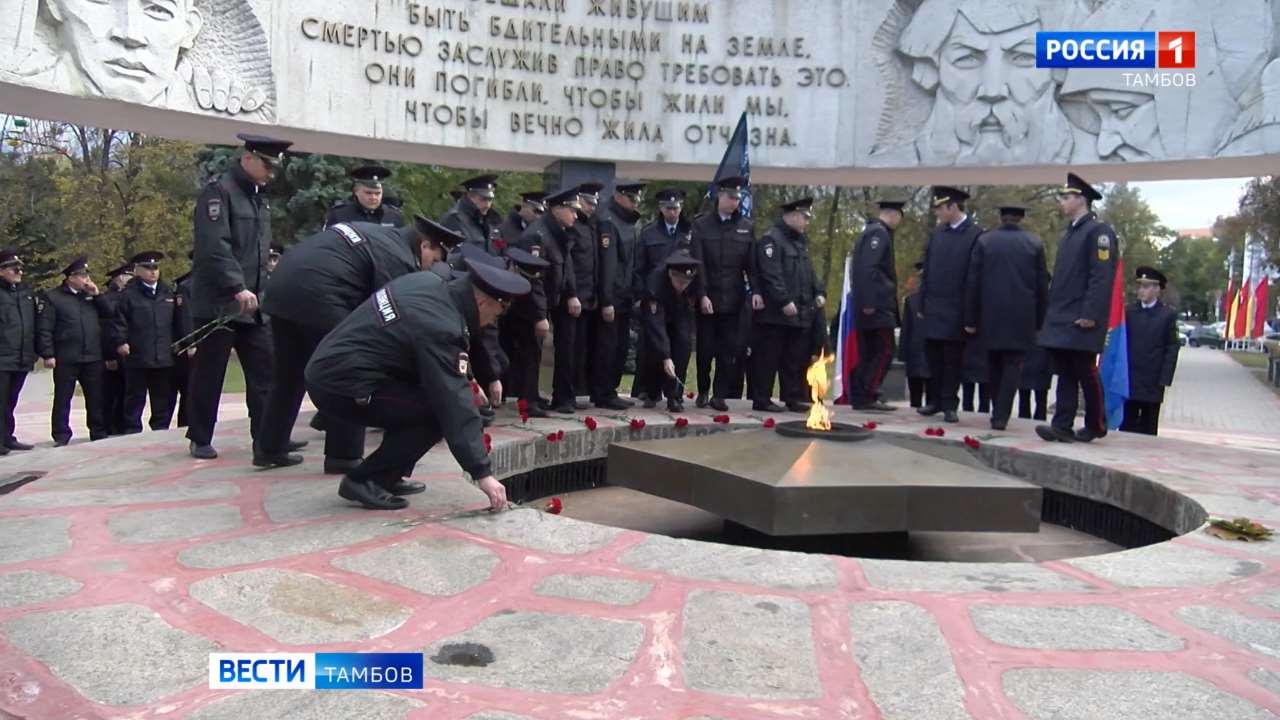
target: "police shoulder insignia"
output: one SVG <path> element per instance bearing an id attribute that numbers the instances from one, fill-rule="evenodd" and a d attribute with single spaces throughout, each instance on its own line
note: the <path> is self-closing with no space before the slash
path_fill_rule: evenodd
<path id="1" fill-rule="evenodd" d="M 206 204 L 206 208 L 207 216 L 210 221 L 217 221 L 221 218 L 222 203 L 221 198 L 215 197 L 209 199 Z"/>
<path id="2" fill-rule="evenodd" d="M 541 247 L 538 245 L 532 245 L 529 249 L 530 254 L 535 257 L 540 257 L 541 253 Z"/>
<path id="3" fill-rule="evenodd" d="M 398 320 L 398 313 L 394 299 L 386 288 L 382 288 L 375 293 L 373 297 L 373 303 L 378 315 L 380 325 L 384 327 Z"/>
<path id="4" fill-rule="evenodd" d="M 774 254 L 774 244 L 767 244 L 764 248 L 764 252 L 767 258 L 772 258 Z"/>
<path id="5" fill-rule="evenodd" d="M 1109 261 L 1110 255 L 1109 249 L 1099 247 L 1097 252 L 1098 260 L 1102 262 L 1106 262 Z"/>
<path id="6" fill-rule="evenodd" d="M 649 307 L 651 314 L 657 314 L 658 310 L 658 301 L 649 301 Z"/>
<path id="7" fill-rule="evenodd" d="M 365 240 L 362 236 L 350 226 L 344 223 L 338 223 L 329 228 L 337 233 L 347 241 L 349 245 L 354 246 L 361 244 Z"/>
<path id="8" fill-rule="evenodd" d="M 469 370 L 469 355 L 465 352 L 459 352 L 457 358 L 457 369 L 460 375 L 465 377 L 468 376 Z"/>
<path id="9" fill-rule="evenodd" d="M 870 241 L 870 245 L 871 249 L 877 249 L 879 245 L 879 240 L 876 238 L 872 238 Z"/>
<path id="10" fill-rule="evenodd" d="M 736 233 L 743 234 L 747 234 L 751 231 L 750 230 L 749 228 L 738 228 Z"/>
<path id="11" fill-rule="evenodd" d="M 1100 249 L 1109 249 L 1111 244 L 1111 238 L 1104 233 L 1099 235 L 1097 241 L 1097 247 Z"/>
<path id="12" fill-rule="evenodd" d="M 610 239 L 608 235 L 601 235 L 601 241 L 602 247 L 606 249 L 609 248 L 610 243 Z"/>

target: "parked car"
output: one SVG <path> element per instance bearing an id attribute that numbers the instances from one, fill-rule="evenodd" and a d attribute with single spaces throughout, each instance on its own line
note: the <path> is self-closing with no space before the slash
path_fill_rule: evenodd
<path id="1" fill-rule="evenodd" d="M 1209 347 L 1219 349 L 1223 348 L 1223 336 L 1212 326 L 1203 326 L 1193 330 L 1187 339 L 1187 344 L 1193 347 Z"/>

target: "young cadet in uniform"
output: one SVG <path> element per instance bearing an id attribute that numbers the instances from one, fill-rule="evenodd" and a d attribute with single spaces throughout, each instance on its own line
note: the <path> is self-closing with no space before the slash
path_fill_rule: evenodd
<path id="1" fill-rule="evenodd" d="M 575 333 L 582 306 L 577 296 L 574 267 L 570 250 L 576 236 L 574 229 L 581 206 L 576 186 L 547 197 L 548 213 L 529 226 L 517 242 L 518 246 L 548 261 L 544 282 L 548 312 L 554 328 L 554 360 L 553 391 L 550 409 L 556 412 L 570 414 L 577 410 L 573 387 L 576 363 L 574 355 Z M 540 322 L 537 330 L 545 335 Z"/>
<path id="2" fill-rule="evenodd" d="M 824 290 L 819 286 L 808 250 L 808 242 L 805 232 L 812 217 L 812 198 L 804 198 L 781 205 L 782 217 L 761 237 L 755 260 L 758 276 L 753 284 L 763 295 L 763 309 L 757 312 L 752 357 L 754 377 L 752 381 L 753 410 L 779 413 L 783 408 L 773 403 L 771 398 L 775 374 L 778 379 L 779 397 L 791 412 L 807 412 L 811 405 L 805 379 L 806 370 L 811 361 L 814 314 L 825 305 Z"/>
<path id="3" fill-rule="evenodd" d="M 545 201 L 546 193 L 538 191 L 521 193 L 522 203 L 514 207 L 512 211 L 503 222 L 499 230 L 499 234 L 506 246 L 514 246 L 523 232 L 546 211 Z"/>
<path id="4" fill-rule="evenodd" d="M 980 337 L 980 348 L 987 353 L 988 378 L 993 396 L 990 425 L 993 429 L 1004 430 L 1007 426 L 1018 387 L 1025 354 L 1034 346 L 1047 309 L 1048 277 L 1043 241 L 1020 228 L 1026 209 L 1021 207 L 1005 206 L 1000 208 L 1001 226 L 978 237 L 971 256 L 966 284 L 965 332 L 972 336 Z"/>
<path id="5" fill-rule="evenodd" d="M 6 455 L 12 450 L 30 450 L 33 446 L 16 440 L 14 413 L 25 380 L 36 359 L 35 346 L 37 299 L 30 289 L 22 283 L 24 264 L 13 249 L 0 250 L 0 401 L 5 404 L 0 416 L 5 424 L 0 430 L 0 455 Z"/>
<path id="6" fill-rule="evenodd" d="M 641 308 L 642 342 L 638 363 L 637 382 L 645 385 L 646 409 L 656 405 L 657 399 L 665 394 L 669 412 L 684 412 L 682 384 L 686 375 L 692 344 L 695 318 L 692 285 L 701 264 L 685 247 L 676 250 L 651 273 Z"/>
<path id="7" fill-rule="evenodd" d="M 506 248 L 506 257 L 513 265 L 513 270 L 530 282 L 531 293 L 514 300 L 510 309 L 501 319 L 499 337 L 509 363 L 504 379 L 505 394 L 526 402 L 526 413 L 532 417 L 547 417 L 547 413 L 539 401 L 539 375 L 542 353 L 542 338 L 537 329 L 547 319 L 546 292 L 543 277 L 550 265 L 546 260 L 518 247 Z"/>
<path id="8" fill-rule="evenodd" d="M 135 279 L 127 286 L 115 308 L 115 316 L 110 328 L 111 341 L 125 371 L 126 401 L 126 435 L 142 432 L 142 415 L 149 393 L 151 410 L 149 424 L 151 430 L 163 430 L 169 427 L 173 412 L 171 391 L 174 359 L 172 345 L 179 337 L 180 322 L 174 293 L 160 278 L 159 262 L 166 257 L 160 251 L 138 253 L 130 260 L 135 269 Z"/>
<path id="9" fill-rule="evenodd" d="M 850 260 L 852 267 L 851 278 L 855 289 L 853 322 L 858 334 L 858 364 L 849 381 L 849 388 L 841 389 L 855 410 L 894 411 L 894 407 L 878 399 L 881 384 L 890 364 L 893 354 L 893 329 L 898 326 L 897 282 L 893 236 L 894 230 L 902 221 L 905 200 L 880 200 L 878 217 L 868 219 L 865 229 L 856 243 Z"/>
<path id="10" fill-rule="evenodd" d="M 61 285 L 44 293 L 37 323 L 36 350 L 46 368 L 53 370 L 54 394 L 51 416 L 51 434 L 56 446 L 66 446 L 73 435 L 69 422 L 69 413 L 77 382 L 82 388 L 90 439 L 97 440 L 108 437 L 102 409 L 102 360 L 103 336 L 97 299 L 98 291 L 89 274 L 86 255 L 73 259 L 63 271 L 64 280 Z"/>
<path id="11" fill-rule="evenodd" d="M 618 231 L 611 221 L 597 214 L 603 184 L 592 182 L 579 186 L 583 217 L 577 225 L 578 236 L 573 257 L 579 299 L 583 305 L 583 314 L 579 323 L 575 356 L 580 365 L 579 377 L 585 382 L 581 386 L 597 408 L 616 410 L 626 409 L 632 405 L 617 397 L 613 368 L 618 332 L 616 299 L 618 266 Z M 591 288 L 591 297 L 585 291 Z"/>
<path id="12" fill-rule="evenodd" d="M 272 388 L 254 455 L 254 465 L 261 467 L 289 466 L 302 462 L 302 456 L 288 453 L 289 438 L 305 392 L 304 368 L 322 339 L 375 291 L 395 279 L 442 262 L 449 250 L 463 241 L 461 235 L 418 215 L 413 226 L 398 229 L 365 223 L 338 223 L 294 245 L 273 277 L 262 309 L 272 317 L 275 364 L 272 377 Z M 364 429 L 339 417 L 326 417 L 325 473 L 340 474 L 358 465 L 364 450 Z"/>
<path id="13" fill-rule="evenodd" d="M 439 439 L 445 439 L 455 459 L 489 497 L 491 510 L 500 511 L 507 507 L 505 487 L 492 475 L 480 417 L 475 408 L 470 380 L 469 328 L 494 325 L 513 300 L 530 292 L 530 283 L 517 274 L 481 263 L 468 263 L 469 273 L 449 282 L 434 273 L 414 273 L 394 280 L 359 306 L 323 340 L 306 367 L 307 389 L 318 408 L 330 415 L 385 429 L 380 446 L 342 479 L 338 495 L 372 509 L 401 509 L 409 503 L 401 496 L 423 491 L 426 487 L 403 477 Z"/>
<path id="14" fill-rule="evenodd" d="M 939 223 L 931 232 L 925 252 L 920 304 L 923 316 L 921 325 L 925 336 L 935 403 L 918 409 L 921 415 L 930 416 L 942 412 L 947 423 L 958 423 L 959 392 L 966 338 L 963 326 L 966 281 L 969 262 L 976 239 L 983 231 L 964 210 L 964 203 L 971 196 L 953 187 L 937 186 L 932 190 L 932 206 Z"/>
<path id="15" fill-rule="evenodd" d="M 898 358 L 903 362 L 907 381 L 910 407 L 918 408 L 931 403 L 936 399 L 929 395 L 930 383 L 930 374 L 924 337 L 919 318 L 919 292 L 920 274 L 923 268 L 923 262 L 916 262 L 914 266 L 915 274 L 908 282 L 907 289 L 908 293 L 903 301 L 902 319 Z"/>
<path id="16" fill-rule="evenodd" d="M 500 255 L 500 248 L 496 242 L 499 238 L 499 229 L 502 219 L 491 209 L 495 195 L 497 177 L 493 175 L 483 175 L 465 180 L 461 184 L 464 191 L 451 208 L 444 213 L 439 220 L 440 224 L 462 235 L 466 243 L 479 246 L 491 255 Z"/>
<path id="17" fill-rule="evenodd" d="M 649 280 L 655 271 L 677 248 L 692 249 L 692 226 L 682 215 L 685 194 L 681 189 L 660 189 L 655 196 L 660 214 L 640 231 L 639 246 L 632 279 L 634 297 L 643 298 Z"/>
<path id="18" fill-rule="evenodd" d="M 618 396 L 617 390 L 620 386 L 627 359 L 632 348 L 631 332 L 633 321 L 633 309 L 640 297 L 635 294 L 634 277 L 640 240 L 639 209 L 647 183 L 624 180 L 616 180 L 611 198 L 596 211 L 600 223 L 611 225 L 615 232 L 616 269 L 613 275 L 614 332 L 615 340 L 612 357 L 605 359 L 609 366 L 600 381 L 601 388 L 593 400 L 603 400 L 606 407 L 625 410 L 634 404 Z"/>
<path id="19" fill-rule="evenodd" d="M 1039 335 L 1039 344 L 1049 350 L 1058 379 L 1055 411 L 1050 425 L 1039 425 L 1035 431 L 1043 440 L 1062 442 L 1089 442 L 1107 435 L 1105 408 L 1097 360 L 1105 345 L 1115 273 L 1119 250 L 1114 230 L 1097 219 L 1091 209 L 1092 202 L 1102 199 L 1101 193 L 1078 176 L 1069 172 L 1067 184 L 1058 191 L 1059 207 L 1070 223 L 1059 243 L 1049 294 L 1049 303 L 1044 326 Z M 1085 396 L 1085 426 L 1077 432 L 1073 430 L 1080 392 Z"/>
<path id="20" fill-rule="evenodd" d="M 1160 296 L 1167 283 L 1167 277 L 1157 269 L 1144 266 L 1136 269 L 1137 299 L 1125 308 L 1125 320 L 1128 345 L 1129 397 L 1125 404 L 1124 417 L 1120 430 L 1151 435 L 1158 435 L 1159 416 L 1165 388 L 1172 384 L 1180 348 L 1176 311 L 1162 302 Z"/>
<path id="21" fill-rule="evenodd" d="M 397 229 L 405 225 L 402 213 L 399 209 L 385 202 L 382 183 L 393 173 L 387 168 L 375 164 L 354 168 L 349 174 L 353 180 L 352 199 L 337 205 L 326 214 L 325 227 L 340 223 L 364 222 Z"/>
<path id="22" fill-rule="evenodd" d="M 219 320 L 229 320 L 221 330 L 211 333 L 198 346 L 191 372 L 191 400 L 188 433 L 190 455 L 200 460 L 218 457 L 212 442 L 226 367 L 233 347 L 244 371 L 251 435 L 257 436 L 270 387 L 272 367 L 271 332 L 258 305 L 267 280 L 266 263 L 271 240 L 271 214 L 264 188 L 274 177 L 291 143 L 261 136 L 241 134 L 245 150 L 231 168 L 209 184 L 198 195 L 194 216 L 194 263 L 192 273 L 192 317 L 197 328 Z"/>
<path id="23" fill-rule="evenodd" d="M 123 291 L 134 277 L 132 265 L 127 263 L 109 271 L 105 292 L 101 293 L 97 301 L 103 342 L 102 354 L 103 360 L 102 404 L 105 426 L 110 437 L 125 434 L 125 384 L 124 371 L 116 354 L 116 347 L 111 342 L 109 328 L 114 319 L 116 305 L 123 297 Z"/>

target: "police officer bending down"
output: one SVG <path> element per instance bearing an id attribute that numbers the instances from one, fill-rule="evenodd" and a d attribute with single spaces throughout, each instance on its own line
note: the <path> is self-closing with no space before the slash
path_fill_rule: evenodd
<path id="1" fill-rule="evenodd" d="M 677 249 L 651 275 L 642 306 L 642 325 L 643 331 L 637 382 L 644 385 L 645 407 L 652 408 L 660 394 L 666 393 L 668 411 L 680 413 L 684 410 L 680 384 L 686 374 L 691 348 L 695 321 L 692 306 L 692 284 L 702 263 L 691 255 L 687 249 Z"/>
<path id="2" fill-rule="evenodd" d="M 307 390 L 321 412 L 385 430 L 380 446 L 342 479 L 338 495 L 372 509 L 400 509 L 409 504 L 401 496 L 424 491 L 424 485 L 402 479 L 404 470 L 411 467 L 443 437 L 456 460 L 488 496 L 492 510 L 506 509 L 506 488 L 493 476 L 483 438 L 482 421 L 474 405 L 469 376 L 470 326 L 492 326 L 515 298 L 530 293 L 530 282 L 511 272 L 481 263 L 468 263 L 469 273 L 449 282 L 434 273 L 415 273 L 401 277 L 382 288 L 323 339 L 306 368 Z"/>

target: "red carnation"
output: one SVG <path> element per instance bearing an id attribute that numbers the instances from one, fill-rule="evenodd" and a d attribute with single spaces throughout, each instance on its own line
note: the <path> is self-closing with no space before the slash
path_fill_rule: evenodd
<path id="1" fill-rule="evenodd" d="M 975 438 L 969 436 L 965 436 L 963 440 L 966 445 L 971 448 L 976 450 L 980 448 L 981 444 L 979 440 Z"/>
<path id="2" fill-rule="evenodd" d="M 565 435 L 565 431 L 562 429 L 556 432 L 556 440 L 559 441 L 564 439 Z"/>
<path id="3" fill-rule="evenodd" d="M 471 383 L 471 388 L 473 395 L 480 395 L 480 388 L 478 384 L 474 382 Z"/>
<path id="4" fill-rule="evenodd" d="M 556 442 L 559 438 L 557 433 L 551 433 L 546 436 L 546 440 L 551 443 Z"/>
<path id="5" fill-rule="evenodd" d="M 713 422 L 721 424 L 726 424 L 730 422 L 730 415 L 717 415 L 713 417 Z"/>
<path id="6" fill-rule="evenodd" d="M 483 438 L 485 447 L 487 452 L 491 452 L 492 448 L 492 439 L 490 433 L 484 433 Z"/>
<path id="7" fill-rule="evenodd" d="M 635 430 L 642 430 L 645 426 L 645 420 L 638 418 L 630 420 L 630 429 L 634 431 Z"/>
<path id="8" fill-rule="evenodd" d="M 520 416 L 522 423 L 527 423 L 529 419 L 528 413 L 524 411 L 520 412 Z"/>
<path id="9" fill-rule="evenodd" d="M 877 422 L 871 421 L 867 421 L 869 422 L 864 423 L 862 427 L 868 430 L 875 430 L 878 426 Z"/>
<path id="10" fill-rule="evenodd" d="M 493 241 L 493 247 L 499 251 L 506 250 L 507 244 L 503 239 L 499 238 L 495 238 Z"/>
<path id="11" fill-rule="evenodd" d="M 527 413 L 529 406 L 527 400 L 521 399 L 517 403 L 517 408 L 519 412 L 523 415 Z"/>
<path id="12" fill-rule="evenodd" d="M 687 418 L 681 417 L 675 418 L 675 428 L 683 428 L 688 426 L 689 422 Z"/>
<path id="13" fill-rule="evenodd" d="M 688 399 L 694 399 L 696 394 L 692 392 L 688 392 L 686 395 L 687 400 Z"/>
<path id="14" fill-rule="evenodd" d="M 593 432 L 597 430 L 598 424 L 596 420 L 590 416 L 586 416 L 583 421 L 588 430 Z"/>
<path id="15" fill-rule="evenodd" d="M 763 428 L 774 428 L 776 424 L 775 418 L 766 418 L 763 422 Z"/>
<path id="16" fill-rule="evenodd" d="M 551 514 L 559 515 L 563 509 L 563 502 L 557 497 L 553 497 L 545 504 L 545 511 Z"/>

